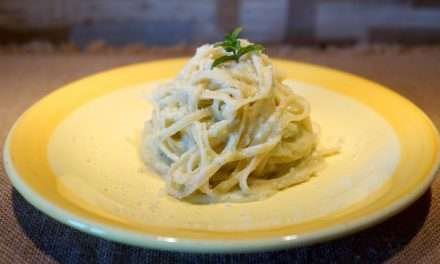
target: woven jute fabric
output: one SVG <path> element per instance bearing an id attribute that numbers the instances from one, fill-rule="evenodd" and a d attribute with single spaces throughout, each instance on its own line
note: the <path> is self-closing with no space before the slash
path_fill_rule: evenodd
<path id="1" fill-rule="evenodd" d="M 93 237 L 65 226 L 48 217 L 29 204 L 11 185 L 2 167 L 0 171 L 0 263 L 195 263 L 349 263 L 354 262 L 367 263 L 389 262 L 402 263 L 440 263 L 440 187 L 439 172 L 430 189 L 418 200 L 407 209 L 383 223 L 353 235 L 333 241 L 306 247 L 275 252 L 225 255 L 221 254 L 200 254 L 176 253 L 132 247 Z M 44 53 L 6 52 L 0 53 L 0 137 L 2 144 L 13 123 L 25 109 L 51 91 L 71 81 L 93 73 L 123 65 L 156 59 L 181 55 L 189 55 L 190 49 L 164 50 L 157 49 L 136 52 L 112 50 L 108 51 L 83 53 L 73 52 L 68 53 L 48 51 Z M 275 56 L 329 66 L 356 74 L 386 85 L 410 99 L 426 112 L 436 125 L 440 128 L 440 48 L 433 47 L 402 49 L 397 48 L 349 49 L 329 49 L 324 51 L 309 49 L 294 49 L 282 47 L 268 50 Z"/>

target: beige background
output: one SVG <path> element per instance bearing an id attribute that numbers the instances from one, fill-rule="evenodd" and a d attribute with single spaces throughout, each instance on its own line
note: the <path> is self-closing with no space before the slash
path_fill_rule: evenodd
<path id="1" fill-rule="evenodd" d="M 36 39 L 58 42 L 71 42 L 82 47 L 92 40 L 102 40 L 114 45 L 138 42 L 156 45 L 203 42 L 216 40 L 225 32 L 238 25 L 244 26 L 244 36 L 254 41 L 275 43 L 286 42 L 300 44 L 350 44 L 362 42 L 414 43 L 440 43 L 440 2 L 435 0 L 370 0 L 366 1 L 348 0 L 274 0 L 270 1 L 262 0 L 132 0 L 128 1 L 112 0 L 91 0 L 83 1 L 61 0 L 18 0 L 1 0 L 0 5 L 0 43 L 4 42 L 11 43 L 24 42 Z"/>

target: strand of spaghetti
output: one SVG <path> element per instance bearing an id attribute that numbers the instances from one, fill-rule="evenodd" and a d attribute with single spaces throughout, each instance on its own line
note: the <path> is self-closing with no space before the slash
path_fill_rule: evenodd
<path id="1" fill-rule="evenodd" d="M 256 177 L 260 177 L 262 175 L 267 163 L 269 159 L 269 152 L 268 152 L 261 154 L 262 157 L 259 163 L 256 168 L 254 173 Z"/>
<path id="2" fill-rule="evenodd" d="M 299 168 L 293 168 L 286 174 L 278 178 L 266 180 L 262 179 L 258 179 L 253 182 L 256 186 L 254 187 L 277 189 L 282 189 L 289 186 L 303 182 L 309 179 L 309 177 L 321 169 L 322 169 L 323 164 L 321 159 L 311 159 L 307 165 L 308 166 L 303 166 Z"/>
<path id="3" fill-rule="evenodd" d="M 175 162 L 180 159 L 179 158 L 175 153 L 174 153 L 166 146 L 164 141 L 161 141 L 157 143 L 160 150 L 163 153 L 170 159 L 174 162 Z"/>
<path id="4" fill-rule="evenodd" d="M 244 169 L 239 173 L 238 178 L 240 189 L 246 194 L 250 193 L 249 192 L 249 187 L 247 181 L 248 178 L 251 172 L 254 171 L 258 164 L 261 160 L 262 159 L 262 155 L 260 155 L 255 157 L 254 157 L 245 169 Z"/>
<path id="5" fill-rule="evenodd" d="M 240 89 L 228 88 L 223 88 L 219 90 L 219 92 L 231 95 L 235 100 L 240 99 L 242 98 L 241 91 Z M 241 87 L 244 85 L 240 83 L 239 87 Z"/>
<path id="6" fill-rule="evenodd" d="M 266 140 L 270 134 L 271 134 L 278 124 L 279 117 L 281 116 L 281 111 L 278 110 L 269 117 L 267 121 L 262 124 L 261 125 L 255 134 L 253 140 L 252 138 L 251 144 L 257 144 Z"/>
<path id="7" fill-rule="evenodd" d="M 193 113 L 189 114 L 176 122 L 172 125 L 170 127 L 166 128 L 157 135 L 157 138 L 162 139 L 173 135 L 184 128 L 192 123 L 210 115 L 210 114 L 209 110 L 205 109 L 201 110 L 199 110 Z"/>
<path id="8" fill-rule="evenodd" d="M 185 164 L 200 158 L 199 155 L 197 155 L 195 146 L 182 155 L 181 158 L 172 165 L 166 177 L 170 180 L 169 181 L 173 180 L 177 183 L 179 184 L 183 184 L 187 181 L 186 177 L 188 174 L 188 172 L 191 172 L 193 168 L 190 171 L 186 165 Z"/>
<path id="9" fill-rule="evenodd" d="M 248 161 L 243 159 L 239 161 L 234 170 L 231 174 L 231 176 L 227 179 L 218 184 L 213 190 L 217 193 L 223 193 L 227 192 L 235 186 L 238 182 L 238 180 L 240 172 L 244 170 L 246 165 Z"/>
<path id="10" fill-rule="evenodd" d="M 187 167 L 186 171 L 189 172 L 191 172 L 198 168 L 198 164 L 199 165 L 201 161 L 200 158 L 201 158 L 199 154 L 194 154 L 192 155 L 191 155 L 188 162 L 187 163 Z"/>
<path id="11" fill-rule="evenodd" d="M 170 190 L 176 197 L 181 198 L 185 197 L 192 193 L 202 185 L 208 181 L 210 177 L 226 163 L 232 158 L 231 152 L 225 155 L 219 156 L 213 160 L 213 162 L 206 166 L 201 168 L 196 174 L 190 175 L 192 176 L 187 183 L 184 184 L 184 188 L 181 190 Z"/>
<path id="12" fill-rule="evenodd" d="M 198 83 L 206 80 L 212 82 L 212 83 L 220 86 L 226 88 L 239 86 L 239 82 L 235 80 L 228 74 L 223 70 L 217 69 L 215 69 L 211 71 L 204 71 L 194 75 L 195 76 L 191 79 L 191 83 Z"/>
<path id="13" fill-rule="evenodd" d="M 237 157 L 240 158 L 247 158 L 261 154 L 270 150 L 277 144 L 278 144 L 281 138 L 280 136 L 276 136 L 276 137 L 271 138 L 265 143 L 260 144 L 245 148 L 237 151 Z"/>
<path id="14" fill-rule="evenodd" d="M 231 98 L 231 97 L 224 93 L 219 92 L 215 92 L 208 90 L 207 90 L 203 92 L 200 97 L 202 99 L 211 99 L 220 100 L 226 103 L 227 104 L 234 105 L 236 104 L 235 100 Z"/>

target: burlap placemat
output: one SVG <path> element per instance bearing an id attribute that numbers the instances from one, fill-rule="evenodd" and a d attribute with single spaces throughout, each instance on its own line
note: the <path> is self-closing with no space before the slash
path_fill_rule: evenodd
<path id="1" fill-rule="evenodd" d="M 307 247 L 276 252 L 232 255 L 207 255 L 174 253 L 130 247 L 96 238 L 82 233 L 60 224 L 41 213 L 24 200 L 12 187 L 2 167 L 0 173 L 0 263 L 45 263 L 49 262 L 76 263 L 136 263 L 140 262 L 155 263 L 177 262 L 184 263 L 252 263 L 335 262 L 393 262 L 436 263 L 440 262 L 440 180 L 435 180 L 430 190 L 409 208 L 384 223 L 351 236 L 334 241 Z M 43 96 L 61 85 L 86 75 L 117 66 L 164 57 L 171 57 L 184 54 L 188 55 L 189 49 L 138 49 L 132 48 L 127 50 L 91 50 L 87 53 L 79 53 L 74 51 L 60 52 L 48 50 L 44 53 L 9 50 L 0 55 L 0 138 L 3 143 L 8 130 L 19 115 L 29 106 Z M 360 75 L 391 87 L 414 102 L 426 112 L 438 127 L 440 127 L 440 49 L 436 47 L 404 49 L 400 48 L 378 47 L 347 49 L 328 49 L 324 51 L 308 49 L 293 50 L 287 47 L 279 47 L 268 51 L 276 56 L 326 65 Z"/>

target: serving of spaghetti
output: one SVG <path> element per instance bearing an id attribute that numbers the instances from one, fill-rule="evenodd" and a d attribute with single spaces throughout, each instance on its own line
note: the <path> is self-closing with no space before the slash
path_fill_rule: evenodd
<path id="1" fill-rule="evenodd" d="M 200 47 L 175 79 L 160 86 L 151 97 L 154 107 L 152 119 L 146 122 L 143 136 L 142 153 L 144 161 L 158 171 L 166 183 L 166 189 L 169 194 L 179 199 L 198 202 L 239 202 L 260 200 L 290 186 L 307 181 L 313 175 L 323 167 L 324 157 L 330 152 L 318 151 L 318 135 L 310 118 L 310 107 L 307 101 L 295 93 L 293 88 L 273 67 L 268 57 L 259 49 L 241 55 L 238 59 L 227 60 L 213 68 L 214 61 L 219 58 L 230 56 L 231 52 L 221 46 L 208 44 Z M 238 39 L 239 44 L 245 48 L 253 44 L 243 39 Z"/>

